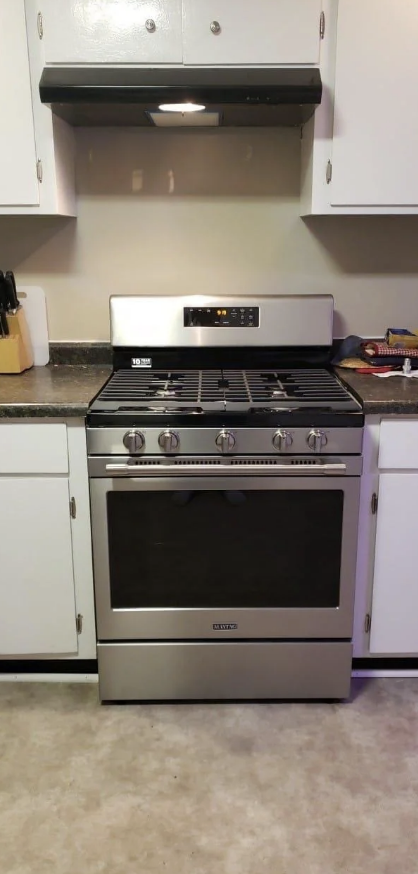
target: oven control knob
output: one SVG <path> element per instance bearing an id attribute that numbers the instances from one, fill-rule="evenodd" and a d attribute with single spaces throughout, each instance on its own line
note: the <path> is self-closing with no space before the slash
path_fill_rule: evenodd
<path id="1" fill-rule="evenodd" d="M 170 430 L 164 430 L 159 436 L 158 441 L 159 445 L 164 452 L 167 453 L 175 451 L 178 448 L 180 441 L 179 435 L 175 432 Z"/>
<path id="2" fill-rule="evenodd" d="M 293 438 L 290 432 L 284 429 L 280 429 L 274 434 L 273 439 L 273 447 L 279 451 L 283 451 L 291 447 L 293 443 Z"/>
<path id="3" fill-rule="evenodd" d="M 144 447 L 145 443 L 145 438 L 142 432 L 135 430 L 130 430 L 124 435 L 123 442 L 124 446 L 126 447 L 131 455 L 138 453 Z"/>
<path id="4" fill-rule="evenodd" d="M 231 431 L 223 430 L 219 432 L 216 438 L 216 445 L 219 450 L 223 455 L 229 452 L 234 448 L 236 441 L 234 434 Z"/>
<path id="5" fill-rule="evenodd" d="M 311 449 L 315 452 L 320 452 L 323 447 L 328 443 L 327 438 L 325 433 L 321 430 L 317 429 L 312 429 L 309 433 L 307 437 L 307 443 L 310 449 Z"/>

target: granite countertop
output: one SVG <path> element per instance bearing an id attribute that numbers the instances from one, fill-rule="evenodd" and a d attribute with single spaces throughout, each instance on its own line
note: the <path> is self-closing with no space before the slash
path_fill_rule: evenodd
<path id="1" fill-rule="evenodd" d="M 44 367 L 35 367 L 21 374 L 13 375 L 0 375 L 0 418 L 25 417 L 84 417 L 90 402 L 111 374 L 111 366 L 87 365 L 48 365 Z"/>
<path id="2" fill-rule="evenodd" d="M 380 378 L 370 374 L 360 374 L 348 369 L 336 368 L 337 375 L 358 398 L 362 403 L 366 415 L 383 414 L 418 415 L 418 378 L 394 377 Z"/>

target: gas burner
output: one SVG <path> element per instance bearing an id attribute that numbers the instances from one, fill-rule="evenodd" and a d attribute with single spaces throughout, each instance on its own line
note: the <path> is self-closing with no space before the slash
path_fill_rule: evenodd
<path id="1" fill-rule="evenodd" d="M 178 397 L 179 394 L 176 388 L 162 388 L 156 390 L 155 395 L 159 397 L 169 397 L 174 398 Z"/>

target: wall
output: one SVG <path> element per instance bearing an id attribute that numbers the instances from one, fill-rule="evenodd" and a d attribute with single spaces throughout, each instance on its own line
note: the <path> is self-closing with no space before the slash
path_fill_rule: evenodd
<path id="1" fill-rule="evenodd" d="M 0 217 L 0 264 L 3 269 L 15 269 L 19 284 L 39 284 L 46 290 L 51 340 L 108 340 L 108 298 L 111 293 L 333 293 L 336 304 L 335 336 L 351 333 L 380 336 L 387 326 L 418 326 L 418 217 L 320 217 L 303 220 L 299 218 L 299 186 L 300 164 L 299 132 L 295 130 L 270 130 L 169 132 L 128 129 L 80 129 L 77 133 L 77 178 L 79 201 L 79 219 Z"/>

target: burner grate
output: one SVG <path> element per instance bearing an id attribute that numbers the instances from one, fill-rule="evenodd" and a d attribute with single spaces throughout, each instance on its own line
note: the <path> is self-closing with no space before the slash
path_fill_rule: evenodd
<path id="1" fill-rule="evenodd" d="M 284 407 L 290 409 L 309 407 L 347 410 L 357 408 L 356 403 L 334 375 L 324 369 L 274 370 L 256 370 L 220 369 L 208 370 L 150 370 L 146 371 L 120 370 L 115 372 L 96 400 L 96 404 L 104 403 L 109 410 L 150 405 L 157 410 L 199 407 L 203 410 L 245 410 L 261 408 L 265 410 Z"/>

